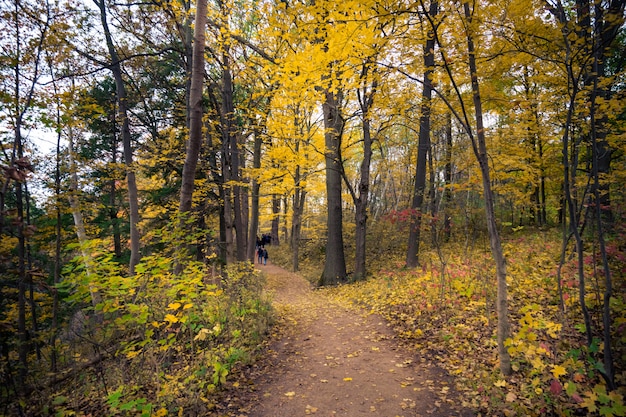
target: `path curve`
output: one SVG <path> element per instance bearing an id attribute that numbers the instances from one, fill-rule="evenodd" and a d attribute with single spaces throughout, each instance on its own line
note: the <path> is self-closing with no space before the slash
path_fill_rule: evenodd
<path id="1" fill-rule="evenodd" d="M 413 417 L 418 416 L 472 416 L 471 412 L 456 406 L 457 401 L 451 379 L 440 369 L 398 345 L 392 332 L 381 318 L 332 302 L 321 292 L 312 290 L 305 279 L 276 265 L 256 265 L 266 276 L 278 315 L 280 336 L 270 344 L 268 351 L 248 376 L 249 395 L 242 401 L 233 399 L 228 415 L 251 417 L 349 416 Z"/>

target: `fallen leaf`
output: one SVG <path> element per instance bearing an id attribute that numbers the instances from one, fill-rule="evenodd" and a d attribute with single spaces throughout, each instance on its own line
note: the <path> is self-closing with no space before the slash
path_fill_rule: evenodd
<path id="1" fill-rule="evenodd" d="M 558 396 L 563 390 L 563 388 L 561 384 L 557 379 L 553 379 L 550 385 L 550 391 L 553 395 Z"/>
<path id="2" fill-rule="evenodd" d="M 567 373 L 566 369 L 562 366 L 558 365 L 554 366 L 551 372 L 556 379 L 557 379 L 561 376 L 565 375 Z"/>

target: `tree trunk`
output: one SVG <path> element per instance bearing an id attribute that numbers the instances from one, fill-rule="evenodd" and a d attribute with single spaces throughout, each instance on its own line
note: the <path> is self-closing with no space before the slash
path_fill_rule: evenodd
<path id="1" fill-rule="evenodd" d="M 275 194 L 272 197 L 272 210 L 271 233 L 270 232 L 271 240 L 271 245 L 280 245 L 279 233 L 280 219 L 281 197 Z M 284 198 L 284 212 L 283 217 L 285 221 L 284 234 L 284 238 L 288 241 L 289 237 L 288 230 L 286 226 L 288 209 L 287 198 Z"/>
<path id="2" fill-rule="evenodd" d="M 51 74 L 53 74 L 53 86 L 56 99 L 56 121 L 57 133 L 55 171 L 55 210 L 56 214 L 55 225 L 55 249 L 53 277 L 53 283 L 55 287 L 60 283 L 61 279 L 62 260 L 61 259 L 62 244 L 61 237 L 62 228 L 61 191 L 61 151 L 62 131 L 60 128 L 62 124 L 59 95 L 53 69 L 51 64 Z M 57 353 L 56 340 L 59 329 L 59 296 L 58 291 L 53 291 L 51 327 L 49 342 L 51 348 L 50 355 L 50 370 L 54 373 L 58 372 L 57 361 Z"/>
<path id="3" fill-rule="evenodd" d="M 276 210 L 275 212 L 278 216 L 280 213 L 280 203 L 282 200 L 283 206 L 283 241 L 289 242 L 290 237 L 289 234 L 289 228 L 287 222 L 288 221 L 287 214 L 289 211 L 289 199 L 286 195 L 282 198 L 276 196 L 276 201 L 272 200 L 272 205 L 276 202 L 276 206 L 271 208 Z M 274 220 L 272 220 L 272 242 L 274 239 L 274 233 L 276 233 L 276 237 L 278 240 L 278 232 L 280 224 L 277 218 L 275 227 L 274 224 Z M 276 241 L 277 246 L 280 241 Z"/>
<path id="4" fill-rule="evenodd" d="M 224 155 L 222 164 L 225 190 L 224 201 L 226 227 L 228 262 L 236 261 L 246 261 L 246 234 L 242 214 L 242 206 L 239 182 L 240 176 L 240 158 L 238 136 L 235 127 L 232 74 L 230 67 L 230 59 L 227 49 L 222 55 L 222 80 L 221 93 L 222 97 L 221 122 Z"/>
<path id="5" fill-rule="evenodd" d="M 624 15 L 625 1 L 614 0 L 610 2 L 609 8 L 605 10 L 603 4 L 594 1 L 594 13 L 596 21 L 594 29 L 595 43 L 596 47 L 594 51 L 594 67 L 592 71 L 593 89 L 595 95 L 606 103 L 610 102 L 612 94 L 611 89 L 604 84 L 600 84 L 599 80 L 606 78 L 606 56 L 613 44 L 620 30 L 622 30 L 625 19 Z M 595 136 L 594 145 L 596 152 L 596 164 L 599 176 L 603 177 L 609 174 L 613 151 L 607 139 L 609 121 L 606 111 L 596 115 L 593 128 Z M 597 204 L 600 210 L 602 223 L 605 230 L 611 230 L 614 222 L 614 216 L 611 208 L 610 189 L 608 180 L 598 183 Z"/>
<path id="6" fill-rule="evenodd" d="M 430 123 L 432 92 L 432 75 L 434 67 L 434 59 L 435 37 L 430 29 L 423 49 L 424 57 L 424 66 L 425 66 L 422 97 L 419 135 L 417 160 L 415 180 L 412 203 L 411 207 L 412 211 L 410 224 L 406 263 L 407 267 L 416 267 L 419 263 L 419 250 L 424 196 L 426 177 L 426 165 L 427 157 L 430 147 Z M 438 14 L 438 1 L 432 0 L 428 13 L 432 19 Z"/>
<path id="7" fill-rule="evenodd" d="M 135 168 L 133 165 L 133 153 L 131 139 L 130 127 L 127 108 L 127 95 L 125 85 L 122 74 L 120 60 L 116 50 L 108 24 L 106 12 L 106 6 L 104 0 L 93 0 L 100 10 L 100 17 L 111 61 L 110 69 L 113 75 L 115 81 L 118 104 L 118 111 L 119 117 L 122 123 L 122 137 L 124 160 L 126 167 L 126 173 L 128 192 L 129 205 L 130 241 L 130 252 L 129 273 L 134 276 L 134 269 L 140 259 L 140 237 L 138 226 L 140 220 L 139 215 L 138 192 L 136 181 Z"/>
<path id="8" fill-rule="evenodd" d="M 292 222 L 291 243 L 292 261 L 293 271 L 296 272 L 299 270 L 299 246 L 301 237 L 302 217 L 305 205 L 306 191 L 303 190 L 300 185 L 300 169 L 299 166 L 296 170 L 296 189 L 294 193 L 294 198 Z"/>
<path id="9" fill-rule="evenodd" d="M 436 187 L 437 182 L 433 159 L 434 159 L 432 147 L 428 154 L 429 187 L 429 205 L 431 233 L 431 243 L 433 247 L 437 247 L 439 243 L 437 224 L 436 217 L 437 219 L 439 204 L 439 198 L 437 194 Z"/>
<path id="10" fill-rule="evenodd" d="M 360 167 L 360 176 L 357 195 L 352 192 L 355 205 L 355 267 L 353 280 L 364 280 L 367 275 L 366 264 L 367 242 L 367 222 L 368 218 L 367 213 L 369 199 L 370 181 L 370 169 L 372 153 L 372 142 L 370 120 L 370 112 L 377 86 L 377 81 L 373 81 L 369 91 L 366 85 L 363 86 L 359 99 L 362 115 L 363 151 L 363 157 Z M 369 68 L 367 63 L 362 70 L 361 78 L 367 81 Z"/>
<path id="11" fill-rule="evenodd" d="M 20 387 L 24 387 L 28 370 L 28 355 L 29 349 L 28 340 L 28 336 L 26 328 L 26 286 L 27 282 L 26 265 L 26 240 L 24 232 L 24 210 L 22 181 L 15 180 L 16 217 L 17 215 L 16 223 L 18 242 L 18 249 L 17 251 L 18 259 L 18 334 L 19 344 L 18 349 L 19 367 L 18 382 Z M 23 148 L 21 134 L 21 116 L 17 117 L 15 131 L 15 142 L 14 151 L 12 157 L 12 166 L 16 166 L 15 161 L 23 158 Z"/>
<path id="12" fill-rule="evenodd" d="M 505 342 L 510 333 L 510 326 L 508 316 L 507 285 L 506 280 L 506 264 L 496 223 L 494 208 L 494 197 L 491 187 L 489 168 L 489 161 L 486 146 L 485 134 L 483 122 L 482 106 L 478 80 L 473 37 L 471 30 L 472 15 L 468 3 L 464 1 L 463 5 L 468 27 L 467 37 L 468 51 L 468 61 L 470 73 L 476 122 L 477 145 L 473 146 L 481 171 L 485 202 L 485 211 L 492 255 L 496 264 L 497 294 L 496 308 L 498 320 L 497 339 L 500 369 L 505 376 L 512 374 L 511 361 Z"/>
<path id="13" fill-rule="evenodd" d="M 116 181 L 113 177 L 109 182 L 109 217 L 111 222 L 113 235 L 115 257 L 119 260 L 122 256 L 122 250 L 120 230 L 119 219 L 117 213 L 117 196 Z M 112 161 L 113 166 L 117 166 L 117 148 L 118 144 L 114 134 L 111 147 Z M 113 122 L 115 124 L 115 116 Z"/>
<path id="14" fill-rule="evenodd" d="M 325 265 L 323 272 L 318 283 L 320 286 L 329 285 L 335 285 L 346 281 L 347 277 L 343 242 L 342 213 L 342 182 L 340 153 L 344 122 L 341 112 L 342 93 L 325 90 L 324 94 L 323 115 L 324 122 L 326 178 L 327 204 L 328 209 L 327 218 L 327 239 Z"/>
<path id="15" fill-rule="evenodd" d="M 248 259 L 248 254 L 250 250 L 255 250 L 249 248 L 250 238 L 256 238 L 256 235 L 250 234 L 249 227 L 250 205 L 250 178 L 243 178 L 239 181 L 246 185 L 240 186 L 241 212 L 242 231 L 245 242 L 243 247 L 244 253 L 244 260 Z M 245 172 L 246 168 L 246 163 L 245 152 L 239 152 L 240 166 L 240 172 Z M 243 138 L 242 137 L 241 146 L 244 147 Z M 254 248 L 253 244 L 252 248 Z"/>
<path id="16" fill-rule="evenodd" d="M 80 205 L 80 201 L 78 196 L 79 192 L 79 185 L 75 157 L 73 129 L 70 127 L 68 131 L 69 177 L 69 181 L 70 191 L 68 195 L 68 199 L 75 227 L 76 234 L 85 267 L 85 272 L 89 281 L 89 288 L 92 305 L 94 307 L 102 301 L 101 295 L 95 285 L 92 284 L 90 278 L 93 274 L 93 266 L 90 253 L 87 248 L 88 237 L 86 231 Z"/>
<path id="17" fill-rule="evenodd" d="M 445 136 L 446 140 L 445 161 L 444 176 L 445 186 L 443 192 L 444 194 L 443 199 L 445 207 L 444 210 L 444 238 L 447 243 L 450 240 L 452 223 L 451 218 L 452 192 L 452 171 L 453 167 L 452 162 L 452 148 L 453 144 L 452 137 L 452 116 L 449 111 L 446 116 L 446 125 Z"/>
<path id="18" fill-rule="evenodd" d="M 189 105 L 188 109 L 189 119 L 189 136 L 186 148 L 186 156 L 182 173 L 182 181 L 180 195 L 179 211 L 182 216 L 191 211 L 196 169 L 202 141 L 202 123 L 203 111 L 202 98 L 203 94 L 205 33 L 207 14 L 207 0 L 198 0 L 196 6 L 195 26 L 194 28 L 191 71 L 191 81 L 189 95 Z M 185 227 L 185 219 L 181 217 L 181 228 Z"/>
<path id="19" fill-rule="evenodd" d="M 248 258 L 253 264 L 254 262 L 256 241 L 257 239 L 259 224 L 259 202 L 260 184 L 256 178 L 252 180 L 251 210 L 250 217 L 250 225 L 248 233 Z M 258 170 L 261 166 L 261 157 L 262 139 L 260 131 L 255 131 L 254 138 L 253 161 L 253 168 Z"/>
<path id="20" fill-rule="evenodd" d="M 207 15 L 207 0 L 199 0 L 196 6 L 195 27 L 194 27 L 189 98 L 187 111 L 189 127 L 189 136 L 186 146 L 186 154 L 182 172 L 182 178 L 179 207 L 179 220 L 180 236 L 186 236 L 184 230 L 189 226 L 187 220 L 192 208 L 193 195 L 197 164 L 202 144 L 203 108 L 202 99 L 203 95 L 204 65 L 205 31 Z M 183 239 L 179 244 L 179 253 L 182 258 L 177 261 L 175 271 L 181 274 L 183 266 L 183 259 L 188 251 L 188 243 Z"/>

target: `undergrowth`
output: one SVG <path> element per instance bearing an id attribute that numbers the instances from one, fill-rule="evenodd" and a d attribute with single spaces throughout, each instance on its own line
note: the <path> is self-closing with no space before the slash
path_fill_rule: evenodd
<path id="1" fill-rule="evenodd" d="M 146 256 L 137 266 L 135 276 L 126 276 L 110 254 L 93 243 L 89 250 L 95 260 L 87 265 L 80 256 L 65 267 L 63 284 L 59 287 L 68 322 L 54 339 L 53 348 L 45 347 L 39 352 L 45 360 L 30 357 L 30 392 L 14 398 L 8 388 L 2 394 L 3 411 L 8 415 L 131 415 L 154 416 L 177 415 L 201 415 L 215 407 L 216 393 L 225 382 L 233 368 L 250 361 L 263 344 L 272 321 L 271 301 L 263 295 L 263 278 L 250 263 L 241 263 L 230 266 L 219 276 L 214 276 L 202 263 L 190 263 L 180 275 L 172 274 L 172 259 L 158 256 Z M 7 359 L 3 358 L 2 369 L 7 372 L 18 359 L 11 354 Z M 44 367 L 54 354 L 57 370 L 52 372 Z M 53 332 L 40 336 L 50 341 Z"/>

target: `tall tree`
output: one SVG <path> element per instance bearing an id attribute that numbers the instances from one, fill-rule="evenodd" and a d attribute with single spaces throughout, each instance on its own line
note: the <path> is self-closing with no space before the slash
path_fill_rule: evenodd
<path id="1" fill-rule="evenodd" d="M 411 206 L 412 211 L 406 259 L 406 265 L 410 267 L 418 266 L 419 260 L 418 256 L 419 252 L 420 237 L 426 178 L 427 155 L 430 151 L 430 143 L 431 127 L 430 129 L 432 91 L 433 91 L 432 79 L 435 61 L 435 38 L 433 32 L 437 28 L 429 28 L 423 47 L 424 73 L 419 131 L 417 159 L 412 205 Z M 427 11 L 426 6 L 422 3 L 423 12 L 429 16 L 430 22 L 434 22 L 438 13 L 438 1 L 432 0 Z"/>
<path id="2" fill-rule="evenodd" d="M 497 295 L 496 308 L 498 319 L 497 341 L 498 345 L 498 353 L 501 372 L 505 375 L 510 375 L 512 371 L 510 355 L 505 343 L 510 333 L 510 327 L 508 315 L 508 308 L 506 274 L 506 265 L 496 221 L 494 206 L 494 195 L 492 190 L 489 169 L 489 160 L 486 146 L 485 131 L 483 120 L 482 104 L 478 79 L 478 72 L 476 62 L 474 14 L 476 10 L 470 8 L 469 3 L 463 2 L 463 8 L 466 24 L 465 28 L 467 40 L 468 62 L 471 80 L 471 85 L 476 125 L 476 137 L 470 134 L 473 150 L 479 164 L 482 177 L 483 190 L 485 201 L 485 211 L 491 249 L 496 266 Z"/>
<path id="3" fill-rule="evenodd" d="M 486 139 L 481 96 L 476 58 L 477 53 L 475 43 L 478 36 L 478 26 L 480 22 L 477 16 L 478 3 L 474 3 L 474 7 L 470 8 L 469 3 L 463 2 L 459 14 L 462 18 L 461 22 L 464 33 L 467 51 L 466 55 L 471 85 L 472 99 L 474 113 L 475 131 L 471 126 L 469 110 L 463 101 L 463 96 L 457 80 L 458 76 L 454 74 L 450 61 L 445 55 L 446 47 L 439 32 L 437 23 L 430 15 L 426 16 L 431 27 L 442 58 L 441 60 L 455 94 L 459 102 L 460 112 L 455 109 L 444 95 L 440 95 L 447 105 L 470 139 L 472 150 L 478 163 L 481 175 L 484 201 L 485 216 L 490 242 L 490 246 L 496 269 L 496 282 L 497 286 L 496 309 L 498 319 L 497 330 L 497 339 L 500 370 L 505 375 L 510 375 L 512 371 L 510 355 L 504 343 L 510 334 L 510 325 L 508 315 L 508 308 L 506 274 L 506 264 L 499 233 L 496 222 L 494 195 L 490 176 L 489 157 L 486 144 Z"/>
<path id="4" fill-rule="evenodd" d="M 327 236 L 326 253 L 324 269 L 319 281 L 319 285 L 335 285 L 345 281 L 347 277 L 343 239 L 343 219 L 341 162 L 340 155 L 343 131 L 345 121 L 342 112 L 343 92 L 328 88 L 324 91 L 323 114 L 325 133 L 326 194 L 328 211 L 327 216 Z"/>
<path id="5" fill-rule="evenodd" d="M 206 24 L 207 20 L 207 0 L 198 0 L 196 6 L 196 13 L 193 40 L 193 45 L 191 79 L 189 98 L 189 135 L 186 147 L 186 155 L 182 173 L 182 179 L 179 208 L 180 217 L 180 227 L 183 231 L 187 224 L 186 217 L 191 210 L 196 170 L 203 137 L 202 133 L 203 121 L 203 100 L 204 68 L 205 61 L 204 57 Z"/>
<path id="6" fill-rule="evenodd" d="M 139 203 L 135 167 L 133 161 L 133 150 L 128 111 L 128 100 L 125 82 L 123 76 L 120 58 L 110 30 L 108 21 L 106 0 L 93 0 L 100 12 L 100 22 L 102 26 L 110 59 L 109 67 L 115 81 L 117 97 L 117 106 L 121 127 L 124 161 L 126 168 L 126 176 L 128 191 L 130 234 L 130 248 L 131 252 L 129 264 L 129 271 L 133 275 L 135 267 L 139 262 L 141 256 L 140 251 L 140 236 L 138 226 L 140 220 L 139 213 Z"/>
<path id="7" fill-rule="evenodd" d="M 370 62 L 363 63 L 361 75 L 362 85 L 357 91 L 358 100 L 361 111 L 362 135 L 362 147 L 363 157 L 361 161 L 360 168 L 359 182 L 357 187 L 358 193 L 347 179 L 345 181 L 353 200 L 355 207 L 355 267 L 353 275 L 353 280 L 360 280 L 365 279 L 367 275 L 366 266 L 366 259 L 367 247 L 366 243 L 369 195 L 370 187 L 370 168 L 372 156 L 372 145 L 373 141 L 372 132 L 372 107 L 374 102 L 374 98 L 377 92 L 378 82 L 376 78 L 370 81 Z"/>

